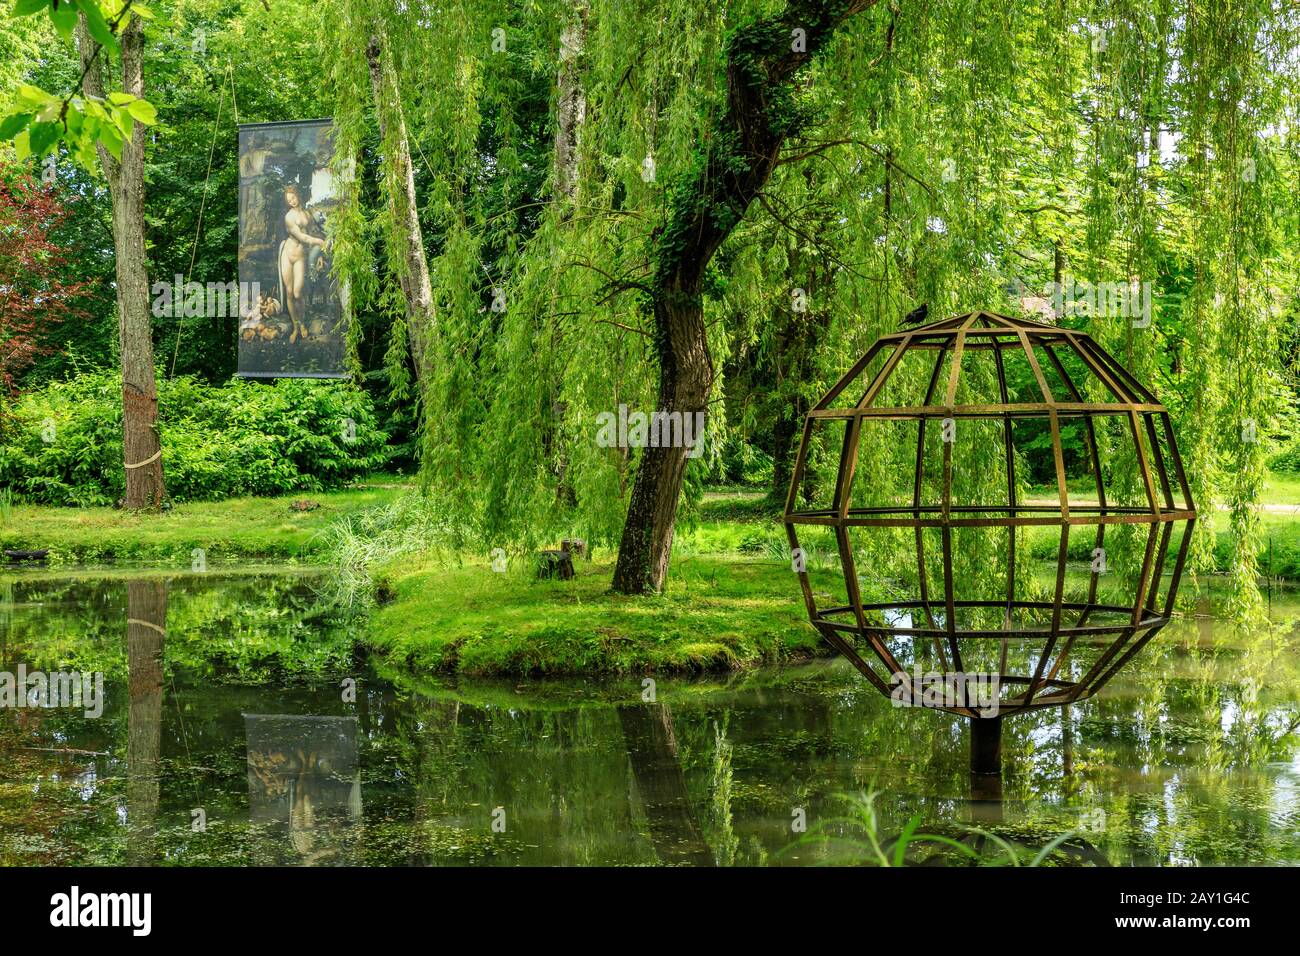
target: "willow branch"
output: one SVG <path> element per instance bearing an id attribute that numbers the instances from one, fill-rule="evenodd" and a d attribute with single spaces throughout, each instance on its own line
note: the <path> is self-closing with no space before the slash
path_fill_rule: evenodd
<path id="1" fill-rule="evenodd" d="M 868 149 L 887 165 L 925 189 L 932 199 L 935 195 L 933 187 L 901 165 L 889 154 L 870 143 L 856 139 L 841 139 L 818 144 L 803 152 L 781 158 L 776 165 L 785 165 L 816 156 L 833 147 L 844 145 L 856 145 Z"/>

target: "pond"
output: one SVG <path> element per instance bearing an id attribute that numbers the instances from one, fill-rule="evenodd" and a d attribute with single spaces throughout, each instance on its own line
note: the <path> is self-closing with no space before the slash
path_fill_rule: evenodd
<path id="1" fill-rule="evenodd" d="M 915 832 L 963 840 L 990 863 L 1007 859 L 1004 844 L 1033 849 L 1070 834 L 1047 862 L 1064 865 L 1300 863 L 1300 601 L 1274 592 L 1273 627 L 1241 632 L 1202 612 L 1171 625 L 1093 701 L 1011 718 L 1004 729 L 1005 780 L 1000 797 L 971 786 L 966 722 L 939 712 L 896 708 L 839 659 L 697 680 L 657 675 L 652 689 L 640 675 L 602 681 L 449 679 L 411 673 L 365 655 L 361 623 L 332 612 L 304 568 L 270 567 L 191 574 L 133 571 L 23 571 L 0 575 L 0 673 L 102 672 L 102 713 L 95 715 L 90 688 L 78 707 L 7 706 L 0 711 L 0 864 L 277 865 L 797 865 L 874 862 L 915 819 Z M 964 862 L 938 843 L 911 843 L 903 859 L 909 863 Z"/>

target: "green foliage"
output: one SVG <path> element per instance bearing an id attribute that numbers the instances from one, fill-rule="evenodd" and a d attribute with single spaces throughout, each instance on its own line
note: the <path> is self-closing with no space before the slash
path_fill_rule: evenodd
<path id="1" fill-rule="evenodd" d="M 41 158 L 55 150 L 60 141 L 65 143 L 71 156 L 92 174 L 99 172 L 97 146 L 103 149 L 120 161 L 123 143 L 131 138 L 136 122 L 149 127 L 157 122 L 157 110 L 150 102 L 122 91 L 106 91 L 105 97 L 91 96 L 76 88 L 58 96 L 30 83 L 18 86 L 16 99 L 0 122 L 0 141 L 12 141 L 19 160 Z M 116 52 L 120 48 L 119 37 L 133 19 L 153 19 L 153 9 L 138 0 L 110 0 L 102 6 L 100 0 L 17 0 L 12 14 L 18 18 L 46 12 L 55 31 L 63 41 L 72 41 L 79 17 L 84 19 L 97 62 L 108 58 L 103 51 Z"/>
<path id="2" fill-rule="evenodd" d="M 747 441 L 738 434 L 732 434 L 726 439 L 717 467 L 709 476 L 714 482 L 725 485 L 743 485 L 755 487 L 767 487 L 772 479 L 773 464 L 771 455 Z"/>
<path id="3" fill-rule="evenodd" d="M 1274 469 L 1280 471 L 1300 474 L 1300 443 L 1293 443 L 1269 459 L 1269 465 Z"/>
<path id="4" fill-rule="evenodd" d="M 175 501 L 209 500 L 240 495 L 271 495 L 336 488 L 381 466 L 386 459 L 385 436 L 376 426 L 373 405 L 363 391 L 347 384 L 286 379 L 269 386 L 236 379 L 223 386 L 209 386 L 187 377 L 159 380 L 159 416 L 169 495 Z M 21 500 L 39 503 L 86 506 L 112 503 L 123 493 L 124 477 L 121 437 L 120 379 L 112 373 L 88 373 L 26 393 L 0 425 L 0 485 L 11 487 Z"/>
<path id="5" fill-rule="evenodd" d="M 889 836 L 882 825 L 876 805 L 882 794 L 874 789 L 863 792 L 839 795 L 838 800 L 847 808 L 843 814 L 818 818 L 810 830 L 786 851 L 810 845 L 841 849 L 845 854 L 845 863 L 891 867 L 915 865 L 1021 866 L 1036 867 L 1049 862 L 1058 849 L 1077 835 L 1073 831 L 1060 834 L 1042 846 L 1027 846 L 984 828 L 964 827 L 955 835 L 924 832 L 921 815 L 913 815 L 896 835 Z"/>

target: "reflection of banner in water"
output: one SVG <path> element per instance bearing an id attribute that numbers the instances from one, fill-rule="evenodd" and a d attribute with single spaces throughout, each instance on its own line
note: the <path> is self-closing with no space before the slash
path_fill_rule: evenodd
<path id="1" fill-rule="evenodd" d="M 291 842 L 300 853 L 309 854 L 316 842 L 314 829 L 327 818 L 331 823 L 344 817 L 348 823 L 360 820 L 362 808 L 357 751 L 357 721 L 355 717 L 245 714 L 250 815 L 252 822 L 288 822 Z"/>
<path id="2" fill-rule="evenodd" d="M 344 316 L 338 284 L 331 275 L 332 248 L 325 228 L 339 201 L 329 166 L 333 152 L 333 121 L 325 120 L 241 125 L 239 135 L 239 276 L 245 304 L 239 323 L 239 375 L 247 377 L 346 377 Z"/>

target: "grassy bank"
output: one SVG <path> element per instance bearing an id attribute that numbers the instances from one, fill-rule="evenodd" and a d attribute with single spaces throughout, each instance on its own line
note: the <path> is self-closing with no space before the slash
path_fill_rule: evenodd
<path id="1" fill-rule="evenodd" d="M 398 538 L 411 547 L 398 553 L 377 548 L 384 557 L 371 568 L 380 600 L 366 630 L 366 642 L 393 661 L 427 672 L 513 676 L 532 674 L 576 675 L 716 671 L 805 658 L 826 652 L 807 619 L 789 563 L 785 535 L 771 507 L 758 493 L 710 493 L 693 518 L 680 524 L 667 591 L 663 596 L 632 598 L 610 593 L 614 557 L 607 549 L 577 563 L 575 581 L 536 581 L 531 558 L 514 557 L 504 572 L 494 571 L 487 554 L 468 555 L 418 549 L 439 538 L 435 524 L 398 526 Z M 377 476 L 353 490 L 311 496 L 320 507 L 303 513 L 289 509 L 290 498 L 251 498 L 179 506 L 161 515 L 136 515 L 105 508 L 71 509 L 14 505 L 0 511 L 0 546 L 52 549 L 52 563 L 130 561 L 189 567 L 193 549 L 202 548 L 211 566 L 241 560 L 326 559 L 327 530 L 345 515 L 394 514 L 391 505 L 407 492 L 397 477 Z M 1290 514 L 1266 513 L 1263 518 L 1275 575 L 1300 577 L 1300 523 Z M 809 561 L 815 592 L 839 592 L 842 588 L 836 560 Z M 1034 556 L 1054 559 L 1056 538 L 1050 532 L 1029 550 Z M 1218 515 L 1221 569 L 1228 567 L 1226 516 Z M 359 540 L 372 541 L 379 532 L 361 524 L 354 530 Z M 809 539 L 814 556 L 834 549 Z M 1076 560 L 1087 560 L 1087 541 L 1080 539 Z M 400 512 L 417 500 L 406 498 L 395 507 Z"/>
<path id="2" fill-rule="evenodd" d="M 30 550 L 50 548 L 50 564 L 126 561 L 146 561 L 190 564 L 193 550 L 202 548 L 208 563 L 247 559 L 281 559 L 310 557 L 317 552 L 315 535 L 348 512 L 389 502 L 403 491 L 390 481 L 385 488 L 377 481 L 351 490 L 270 498 L 244 498 L 179 505 L 159 514 L 138 514 L 105 507 L 70 508 L 16 504 L 0 509 L 0 548 Z M 311 511 L 291 511 L 290 502 L 305 499 L 320 505 Z"/>
<path id="3" fill-rule="evenodd" d="M 599 674 L 659 671 L 723 670 L 809 657 L 824 651 L 810 624 L 787 563 L 737 554 L 683 555 L 675 560 L 667 593 L 660 597 L 626 597 L 609 593 L 613 559 L 576 562 L 573 581 L 535 581 L 522 567 L 496 573 L 486 560 L 453 567 L 433 559 L 384 572 L 390 600 L 373 613 L 366 639 L 385 654 L 419 668 L 466 674 Z"/>
<path id="4" fill-rule="evenodd" d="M 577 578 L 568 582 L 534 580 L 531 563 L 516 557 L 504 573 L 494 572 L 486 556 L 405 555 L 377 568 L 382 603 L 372 614 L 366 640 L 394 661 L 422 670 L 473 675 L 573 675 L 726 670 L 826 653 L 808 620 L 789 565 L 785 535 L 772 510 L 757 493 L 730 493 L 708 495 L 695 522 L 683 524 L 675 548 L 668 588 L 663 596 L 632 598 L 609 593 L 614 557 L 606 551 L 576 564 Z M 1274 574 L 1300 576 L 1300 521 L 1289 515 L 1263 514 L 1266 537 L 1272 540 Z M 838 564 L 830 559 L 809 563 L 815 591 L 840 591 Z M 1035 556 L 1055 560 L 1058 536 L 1049 528 L 1030 548 Z M 1226 571 L 1231 559 L 1226 530 L 1220 530 L 1217 563 Z M 1080 540 L 1076 561 L 1087 561 L 1092 540 Z M 829 546 L 811 542 L 815 553 Z M 1226 515 L 1220 515 L 1219 529 L 1226 528 Z"/>

